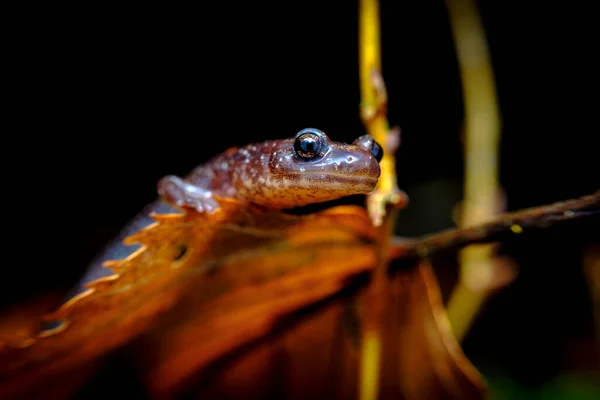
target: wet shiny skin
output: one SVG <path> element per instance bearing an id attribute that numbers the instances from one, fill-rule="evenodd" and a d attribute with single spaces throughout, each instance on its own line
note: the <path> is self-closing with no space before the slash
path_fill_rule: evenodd
<path id="1" fill-rule="evenodd" d="M 322 132 L 314 129 L 300 131 L 295 138 L 261 142 L 228 150 L 198 167 L 185 178 L 170 176 L 163 178 L 158 185 L 159 194 L 168 202 L 177 206 L 190 205 L 200 212 L 211 212 L 219 208 L 214 196 L 235 198 L 274 209 L 284 209 L 322 202 L 357 194 L 367 194 L 375 189 L 380 173 L 379 161 L 373 154 L 378 155 L 372 138 L 368 135 L 362 136 L 350 144 L 346 144 L 332 141 Z M 293 148 L 298 137 L 305 131 L 316 134 L 320 139 L 319 153 L 312 158 L 300 157 Z"/>

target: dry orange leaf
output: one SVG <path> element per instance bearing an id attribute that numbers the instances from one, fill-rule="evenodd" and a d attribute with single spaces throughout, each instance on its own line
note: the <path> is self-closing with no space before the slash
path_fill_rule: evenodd
<path id="1" fill-rule="evenodd" d="M 157 222 L 127 239 L 128 244 L 138 243 L 144 246 L 125 260 L 109 263 L 117 275 L 90 283 L 91 290 L 70 301 L 53 314 L 52 318 L 64 321 L 62 328 L 25 340 L 18 337 L 6 340 L 0 350 L 0 398 L 22 395 L 59 379 L 68 379 L 65 374 L 90 363 L 111 350 L 137 338 L 135 348 L 141 349 L 136 360 L 152 394 L 157 397 L 169 397 L 185 388 L 218 395 L 261 382 L 266 391 L 281 390 L 288 396 L 355 394 L 355 378 L 358 369 L 357 348 L 360 337 L 360 297 L 352 294 L 362 288 L 376 262 L 375 230 L 363 208 L 351 206 L 336 207 L 316 214 L 297 216 L 263 210 L 232 200 L 220 199 L 222 210 L 215 214 L 184 213 L 156 216 Z M 436 297 L 437 287 L 434 278 L 422 267 L 396 274 L 398 285 L 389 293 L 395 305 L 389 308 L 396 330 L 390 331 L 389 346 L 398 350 L 386 354 L 384 358 L 397 372 L 390 381 L 398 393 L 413 394 L 422 389 L 462 395 L 481 392 L 481 382 L 452 341 L 439 316 L 445 312 Z M 271 355 L 276 348 L 281 359 L 273 366 Z"/>

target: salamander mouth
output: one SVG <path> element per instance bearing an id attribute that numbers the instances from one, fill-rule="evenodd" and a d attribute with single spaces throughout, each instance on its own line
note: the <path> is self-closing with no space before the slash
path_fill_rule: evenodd
<path id="1" fill-rule="evenodd" d="M 307 188 L 320 188 L 328 190 L 341 191 L 346 191 L 349 193 L 368 193 L 375 189 L 378 182 L 379 176 L 375 177 L 366 175 L 350 175 L 332 172 L 309 172 L 294 174 L 293 179 L 301 186 Z"/>

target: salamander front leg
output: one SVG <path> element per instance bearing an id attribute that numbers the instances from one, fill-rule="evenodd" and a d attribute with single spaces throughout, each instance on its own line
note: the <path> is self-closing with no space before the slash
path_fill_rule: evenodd
<path id="1" fill-rule="evenodd" d="M 187 206 L 194 208 L 197 212 L 202 213 L 204 212 L 211 213 L 215 212 L 220 207 L 218 203 L 214 198 L 212 192 L 208 190 L 191 184 L 175 176 L 166 176 L 160 180 L 157 187 L 159 195 L 168 202 L 178 207 Z"/>

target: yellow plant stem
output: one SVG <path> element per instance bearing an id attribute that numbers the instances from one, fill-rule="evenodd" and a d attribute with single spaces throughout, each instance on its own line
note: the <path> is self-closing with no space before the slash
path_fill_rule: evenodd
<path id="1" fill-rule="evenodd" d="M 474 0 L 447 0 L 453 35 L 455 40 L 463 89 L 465 115 L 464 138 L 465 171 L 464 194 L 460 225 L 466 227 L 486 222 L 502 211 L 499 199 L 501 195 L 498 179 L 498 148 L 500 125 L 493 74 L 483 27 Z M 495 284 L 494 279 L 494 249 L 492 245 L 478 245 L 464 248 L 460 254 L 461 277 L 460 281 L 450 299 L 448 306 L 448 314 L 456 336 L 459 341 L 464 337 Z"/>
<path id="2" fill-rule="evenodd" d="M 401 207 L 407 203 L 407 197 L 397 186 L 395 159 L 396 146 L 394 138 L 390 138 L 390 127 L 386 116 L 387 94 L 381 72 L 381 62 L 379 5 L 377 0 L 361 0 L 359 12 L 359 63 L 361 98 L 361 117 L 367 131 L 384 149 L 384 156 L 380 163 L 381 169 L 381 175 L 377 189 L 368 198 L 367 205 L 371 218 L 376 226 L 381 225 L 386 211 L 386 205 L 391 204 Z"/>
<path id="3" fill-rule="evenodd" d="M 390 131 L 386 115 L 387 95 L 381 72 L 380 25 L 378 0 L 361 0 L 359 6 L 359 59 L 361 102 L 360 108 L 362 120 L 368 133 L 383 147 L 384 155 L 380 163 L 381 175 L 377 189 L 367 199 L 368 210 L 374 225 L 379 226 L 378 263 L 372 277 L 365 303 L 367 310 L 364 317 L 359 382 L 359 399 L 364 400 L 374 400 L 378 398 L 382 347 L 381 339 L 382 319 L 386 305 L 386 287 L 387 249 L 393 232 L 395 212 L 390 212 L 390 206 L 405 204 L 403 193 L 397 188 L 395 169 L 395 152 L 399 138 L 390 138 L 394 133 Z"/>

